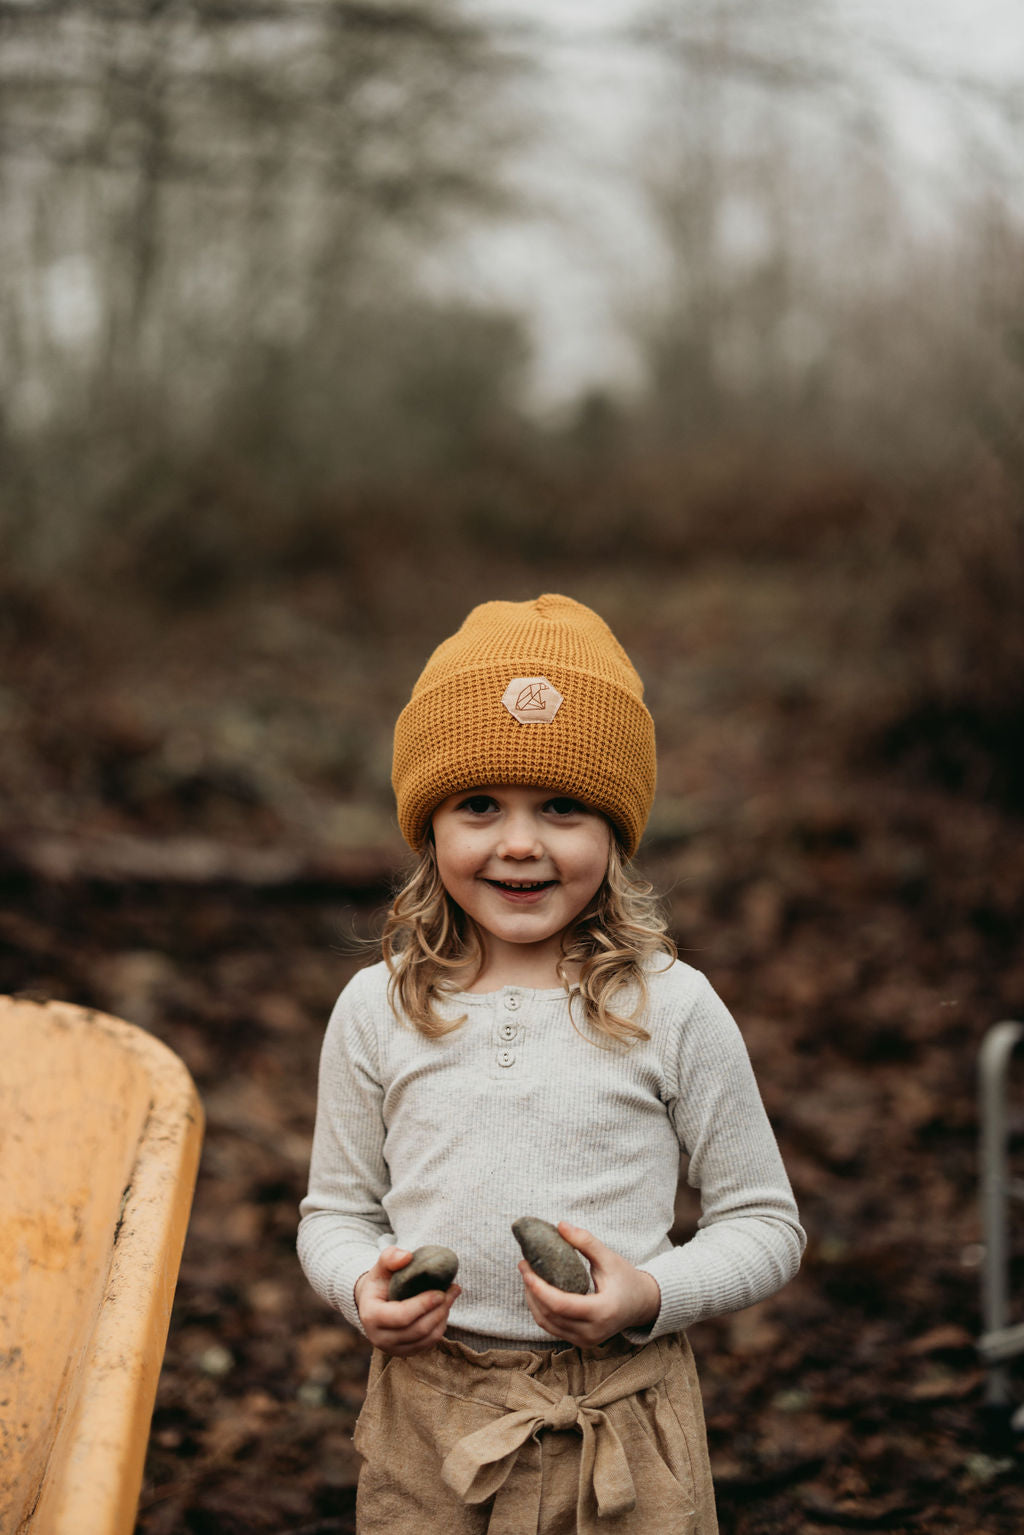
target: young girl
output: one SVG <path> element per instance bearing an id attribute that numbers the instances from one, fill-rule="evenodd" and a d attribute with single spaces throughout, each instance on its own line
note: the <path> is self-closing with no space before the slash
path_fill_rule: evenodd
<path id="1" fill-rule="evenodd" d="M 374 1343 L 367 1398 L 355 1434 L 363 1462 L 356 1505 L 360 1535 L 452 1534 L 712 1535 L 717 1530 L 699 1392 L 685 1329 L 701 1319 L 747 1306 L 773 1293 L 796 1272 L 804 1243 L 793 1198 L 737 1026 L 706 980 L 676 958 L 648 889 L 627 871 L 651 807 L 655 780 L 654 732 L 638 675 L 602 619 L 570 598 L 550 594 L 526 603 L 484 603 L 433 653 L 396 725 L 393 780 L 402 832 L 420 860 L 390 909 L 382 962 L 358 973 L 339 999 L 324 1040 L 309 1190 L 300 1210 L 299 1255 L 313 1288 Z M 591 1293 L 570 1294 L 545 1283 L 522 1258 L 510 1226 L 524 1214 L 549 1220 L 590 1263 Z M 390 1278 L 421 1244 L 448 1245 L 459 1257 L 458 1283 L 396 1302 L 387 1298 Z M 669 1242 L 681 1149 L 703 1207 L 697 1235 L 680 1248 Z"/>

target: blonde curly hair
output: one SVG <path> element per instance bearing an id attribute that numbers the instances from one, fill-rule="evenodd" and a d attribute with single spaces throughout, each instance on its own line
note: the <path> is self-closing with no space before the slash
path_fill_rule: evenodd
<path id="1" fill-rule="evenodd" d="M 656 958 L 669 965 L 677 954 L 652 887 L 635 874 L 613 836 L 605 879 L 593 898 L 566 931 L 558 971 L 569 997 L 578 997 L 588 1029 L 613 1043 L 628 1044 L 651 1037 L 641 1021 L 647 1004 L 647 972 Z M 432 839 L 421 850 L 416 867 L 392 901 L 381 939 L 382 951 L 390 973 L 389 1000 L 395 1011 L 426 1037 L 439 1037 L 461 1026 L 466 1017 L 442 1017 L 435 1004 L 467 987 L 482 970 L 485 949 L 478 925 L 451 899 L 440 878 Z M 615 1005 L 625 991 L 633 1005 L 628 1012 L 619 1011 Z M 570 967 L 580 967 L 576 983 L 569 981 Z"/>

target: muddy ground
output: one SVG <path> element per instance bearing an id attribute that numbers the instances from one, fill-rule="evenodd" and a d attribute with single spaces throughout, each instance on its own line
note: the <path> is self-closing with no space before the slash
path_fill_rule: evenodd
<path id="1" fill-rule="evenodd" d="M 310 1293 L 293 1254 L 297 1204 L 305 1188 L 319 1041 L 334 997 L 358 963 L 401 860 L 387 793 L 388 727 L 427 651 L 475 600 L 566 588 L 607 614 L 646 678 L 660 737 L 660 795 L 641 863 L 667 897 L 683 956 L 706 971 L 741 1021 L 811 1239 L 801 1277 L 773 1301 L 694 1329 L 722 1518 L 727 1535 L 888 1530 L 916 1535 L 1017 1535 L 1024 1525 L 1021 1442 L 986 1411 L 974 1340 L 980 1328 L 974 1065 L 983 1032 L 1000 1017 L 1024 1015 L 1024 874 L 1020 807 L 991 744 L 903 709 L 907 658 L 864 633 L 856 581 L 796 564 L 706 562 L 698 567 L 584 571 L 427 574 L 388 610 L 321 577 L 203 611 L 99 610 L 72 601 L 21 605 L 4 627 L 0 989 L 96 1005 L 149 1028 L 184 1057 L 199 1084 L 209 1127 L 156 1408 L 138 1523 L 139 1535 L 338 1535 L 351 1530 L 357 1462 L 349 1435 L 363 1395 L 366 1345 Z M 695 1211 L 681 1199 L 678 1234 L 684 1240 Z M 1024 1289 L 1020 1238 L 1015 1281 Z"/>

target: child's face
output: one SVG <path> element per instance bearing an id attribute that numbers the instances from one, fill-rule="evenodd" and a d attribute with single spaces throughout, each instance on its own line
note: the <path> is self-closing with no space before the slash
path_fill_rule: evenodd
<path id="1" fill-rule="evenodd" d="M 549 790 L 517 786 L 491 786 L 451 795 L 435 810 L 432 821 L 439 874 L 448 894 L 482 929 L 489 964 L 500 952 L 529 947 L 531 961 L 550 956 L 553 970 L 561 955 L 561 935 L 591 900 L 603 882 L 608 868 L 611 828 L 604 816 L 579 802 Z"/>

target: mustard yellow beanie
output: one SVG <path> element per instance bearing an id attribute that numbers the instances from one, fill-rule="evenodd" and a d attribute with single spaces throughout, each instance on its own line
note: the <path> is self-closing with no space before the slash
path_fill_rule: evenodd
<path id="1" fill-rule="evenodd" d="M 609 817 L 628 856 L 635 852 L 651 809 L 656 775 L 654 724 L 644 704 L 642 681 L 607 625 L 596 613 L 565 595 L 547 594 L 526 602 L 491 601 L 472 609 L 459 630 L 432 653 L 396 725 L 392 779 L 402 834 L 413 849 L 421 848 L 434 809 L 451 794 L 477 787 L 507 784 L 541 786 L 581 800 Z"/>

